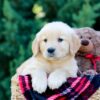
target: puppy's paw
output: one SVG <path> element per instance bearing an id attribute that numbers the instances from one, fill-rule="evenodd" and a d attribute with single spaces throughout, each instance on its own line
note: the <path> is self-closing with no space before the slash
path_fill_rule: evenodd
<path id="1" fill-rule="evenodd" d="M 32 84 L 33 90 L 34 90 L 41 94 L 42 93 L 46 91 L 47 87 L 47 79 L 40 78 L 34 77 L 34 79 L 32 79 Z"/>
<path id="2" fill-rule="evenodd" d="M 66 77 L 62 75 L 58 75 L 58 77 L 56 74 L 56 76 L 52 74 L 51 74 L 48 79 L 48 85 L 50 89 L 58 89 L 62 84 L 66 82 Z"/>

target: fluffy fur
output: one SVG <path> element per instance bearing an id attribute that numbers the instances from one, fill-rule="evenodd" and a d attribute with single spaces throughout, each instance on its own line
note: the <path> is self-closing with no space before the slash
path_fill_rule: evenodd
<path id="1" fill-rule="evenodd" d="M 80 37 L 81 41 L 81 46 L 79 50 L 76 55 L 76 58 L 78 62 L 78 65 L 81 71 L 83 72 L 88 70 L 93 69 L 93 65 L 91 61 L 89 61 L 91 60 L 84 57 L 86 54 L 92 54 L 96 56 L 94 57 L 100 56 L 100 31 L 97 31 L 93 29 L 88 27 L 84 27 L 84 28 L 75 29 L 76 32 L 79 37 Z M 97 72 L 100 73 L 100 61 L 97 61 L 96 64 L 97 68 Z M 88 41 L 88 44 L 87 45 L 83 45 L 82 42 L 83 40 Z"/>
<path id="2" fill-rule="evenodd" d="M 58 88 L 66 81 L 67 77 L 76 77 L 77 75 L 78 67 L 75 59 L 74 58 L 75 54 L 78 50 L 80 46 L 80 41 L 79 37 L 75 34 L 75 31 L 66 24 L 61 22 L 53 22 L 45 25 L 37 34 L 35 39 L 32 44 L 32 50 L 34 54 L 34 56 L 33 56 L 26 61 L 20 66 L 18 70 L 17 70 L 19 74 L 25 75 L 27 74 L 31 74 L 32 78 L 32 85 L 34 89 L 35 90 L 40 93 L 42 93 L 46 91 L 48 85 L 50 89 L 54 89 Z M 55 50 L 56 51 L 52 54 L 49 54 L 48 52 L 48 48 L 54 48 Z"/>

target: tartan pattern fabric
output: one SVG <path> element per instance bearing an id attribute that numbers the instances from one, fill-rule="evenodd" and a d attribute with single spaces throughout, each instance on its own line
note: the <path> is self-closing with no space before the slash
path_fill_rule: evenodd
<path id="1" fill-rule="evenodd" d="M 40 94 L 33 90 L 31 83 L 31 76 L 29 75 L 24 75 L 26 76 L 19 75 L 18 79 L 19 83 L 19 86 L 22 94 L 25 96 L 26 100 L 87 100 L 100 86 L 100 74 L 96 75 L 82 75 L 76 78 L 71 78 L 71 77 L 66 80 L 66 84 L 65 82 L 59 89 L 51 90 L 48 88 L 47 87 L 47 91 L 45 93 L 41 94 Z"/>

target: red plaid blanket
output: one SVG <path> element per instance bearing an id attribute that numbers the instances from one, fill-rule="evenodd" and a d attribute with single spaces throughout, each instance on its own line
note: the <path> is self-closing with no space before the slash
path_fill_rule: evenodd
<path id="1" fill-rule="evenodd" d="M 31 77 L 30 75 L 22 76 L 21 75 L 18 77 L 19 85 L 21 91 L 24 96 L 25 96 L 26 100 L 87 100 L 100 86 L 100 74 L 96 75 L 83 75 L 79 77 L 75 78 L 68 78 L 66 82 L 66 83 L 63 84 L 60 88 L 55 90 L 50 90 L 48 87 L 47 90 L 45 93 L 41 94 L 40 94 L 33 90 L 31 83 Z"/>

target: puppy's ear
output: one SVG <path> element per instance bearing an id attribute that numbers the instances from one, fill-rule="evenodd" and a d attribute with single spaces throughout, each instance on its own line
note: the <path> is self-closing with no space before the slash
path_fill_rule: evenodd
<path id="1" fill-rule="evenodd" d="M 37 34 L 35 39 L 33 40 L 32 45 L 32 51 L 35 57 L 36 55 L 37 57 L 37 53 L 38 54 L 40 50 L 40 46 L 38 45 L 40 45 L 39 41 L 39 37 L 38 34 Z"/>
<path id="2" fill-rule="evenodd" d="M 79 49 L 81 45 L 80 40 L 80 39 L 76 33 L 72 34 L 72 40 L 70 42 L 70 53 L 71 55 L 75 55 Z"/>

